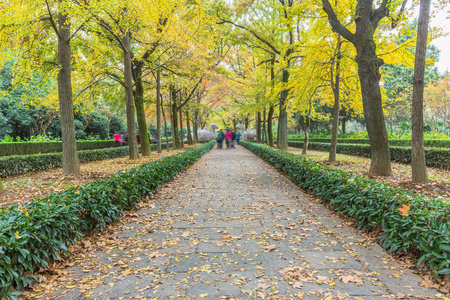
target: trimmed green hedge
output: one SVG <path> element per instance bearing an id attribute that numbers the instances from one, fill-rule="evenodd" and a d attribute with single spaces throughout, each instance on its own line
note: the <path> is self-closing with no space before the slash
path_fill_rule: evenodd
<path id="1" fill-rule="evenodd" d="M 42 199 L 35 200 L 22 206 L 14 205 L 8 208 L 0 207 L 0 299 L 7 296 L 12 299 L 25 287 L 38 278 L 32 272 L 41 267 L 47 267 L 50 261 L 57 258 L 60 254 L 69 255 L 68 246 L 75 243 L 86 232 L 102 230 L 108 224 L 117 220 L 122 215 L 124 210 L 132 210 L 141 200 L 142 196 L 154 193 L 163 183 L 168 181 L 188 166 L 194 163 L 214 146 L 214 142 L 210 142 L 189 149 L 181 153 L 152 162 L 124 172 L 119 172 L 112 176 L 61 192 L 52 194 Z"/>
<path id="2" fill-rule="evenodd" d="M 438 167 L 446 169 L 450 169 L 450 149 L 434 148 L 426 148 L 425 151 L 426 166 Z M 370 158 L 370 146 L 361 144 L 337 144 L 337 153 L 366 157 Z M 391 159 L 398 162 L 410 164 L 411 162 L 411 147 L 400 147 L 390 146 Z M 312 150 L 329 151 L 330 147 L 330 143 L 308 143 L 308 148 Z M 304 143 L 302 142 L 289 140 L 287 144 L 291 147 L 302 148 Z"/>
<path id="3" fill-rule="evenodd" d="M 46 154 L 40 154 L 16 156 L 0 157 L 0 177 L 5 178 L 11 176 L 18 176 L 33 171 L 40 171 L 62 166 L 62 153 L 50 153 Z M 80 163 L 84 163 L 92 161 L 103 160 L 125 156 L 129 155 L 129 147 L 125 146 L 123 147 L 108 148 L 102 149 L 78 151 Z M 151 144 L 151 150 L 156 151 L 158 145 L 154 144 Z M 162 144 L 162 149 L 166 149 L 166 143 Z M 172 143 L 170 142 L 168 147 L 172 147 Z"/>
<path id="4" fill-rule="evenodd" d="M 0 156 L 22 155 L 26 155 L 44 153 L 62 152 L 62 141 L 49 141 L 47 142 L 24 142 L 0 143 Z M 96 149 L 109 148 L 115 146 L 115 142 L 112 140 L 98 140 L 93 141 L 77 141 L 77 150 L 89 150 Z"/>
<path id="5" fill-rule="evenodd" d="M 288 177 L 303 189 L 312 191 L 324 202 L 330 203 L 334 208 L 358 220 L 359 228 L 370 229 L 381 228 L 383 232 L 379 237 L 383 247 L 395 252 L 412 252 L 421 254 L 418 264 L 426 263 L 439 274 L 446 274 L 450 278 L 450 205 L 438 199 L 428 199 L 424 196 L 412 193 L 375 180 L 353 175 L 348 172 L 317 163 L 310 159 L 299 156 L 263 145 L 241 141 L 242 145 L 287 174 Z M 410 206 L 407 216 L 403 216 L 399 210 L 403 204 Z"/>
<path id="6" fill-rule="evenodd" d="M 450 148 L 450 140 L 440 140 L 434 139 L 436 140 L 424 140 L 425 147 L 444 148 Z M 411 147 L 413 141 L 404 139 L 394 139 L 389 141 L 389 146 Z M 369 144 L 369 139 L 351 139 L 339 138 L 337 143 L 346 144 Z M 322 138 L 313 138 L 309 140 L 310 142 L 325 143 L 331 143 L 331 139 Z M 303 139 L 288 139 L 291 141 L 303 142 Z"/>

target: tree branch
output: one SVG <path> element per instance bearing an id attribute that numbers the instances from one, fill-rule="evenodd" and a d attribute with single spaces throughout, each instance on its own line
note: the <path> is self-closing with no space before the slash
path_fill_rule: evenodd
<path id="1" fill-rule="evenodd" d="M 59 39 L 60 37 L 60 35 L 59 30 L 51 12 L 51 10 L 50 8 L 47 0 L 45 0 L 46 5 L 48 13 L 49 13 L 49 20 L 52 26 L 52 27 L 56 33 Z"/>
<path id="2" fill-rule="evenodd" d="M 329 1 L 330 0 L 322 0 L 323 9 L 326 13 L 328 15 L 328 19 L 333 31 L 337 32 L 338 33 L 342 36 L 349 41 L 354 44 L 356 43 L 355 36 L 356 35 L 352 33 L 345 27 L 342 24 L 338 19 Z"/>
<path id="3" fill-rule="evenodd" d="M 377 27 L 380 20 L 389 15 L 389 9 L 388 5 L 390 2 L 390 0 L 383 0 L 383 1 L 377 9 L 375 10 L 372 9 L 370 18 L 373 28 L 375 28 Z"/>

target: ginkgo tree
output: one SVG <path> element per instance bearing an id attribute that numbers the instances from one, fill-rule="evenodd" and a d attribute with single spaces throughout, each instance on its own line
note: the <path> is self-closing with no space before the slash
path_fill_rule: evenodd
<path id="1" fill-rule="evenodd" d="M 86 24 L 87 20 L 79 10 L 76 4 L 68 0 L 48 1 L 34 1 L 30 2 L 14 1 L 2 2 L 0 15 L 2 27 L 2 35 L 7 38 L 2 38 L 2 43 L 6 42 L 14 48 L 18 66 L 17 71 L 21 72 L 24 78 L 31 77 L 36 69 L 46 73 L 50 77 L 57 77 L 59 106 L 61 118 L 61 124 L 63 147 L 63 174 L 79 173 L 80 169 L 76 145 L 73 103 L 72 78 L 71 74 L 72 68 L 72 46 L 80 28 Z"/>

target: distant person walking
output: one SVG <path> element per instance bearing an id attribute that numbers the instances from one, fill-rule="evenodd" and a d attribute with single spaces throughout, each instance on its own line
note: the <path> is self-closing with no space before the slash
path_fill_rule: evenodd
<path id="1" fill-rule="evenodd" d="M 220 129 L 220 130 L 217 137 L 217 149 L 222 149 L 223 147 L 223 140 L 225 139 L 225 135 L 222 129 Z"/>
<path id="2" fill-rule="evenodd" d="M 225 136 L 227 148 L 228 150 L 230 147 L 232 136 L 232 134 L 230 130 L 228 128 L 226 134 L 225 132 Z"/>
<path id="3" fill-rule="evenodd" d="M 233 131 L 232 129 L 231 134 L 232 138 L 231 139 L 231 148 L 235 148 L 235 143 L 237 136 L 234 129 Z"/>
<path id="4" fill-rule="evenodd" d="M 121 136 L 116 132 L 118 131 L 114 131 L 114 135 L 113 135 L 116 146 L 117 147 L 121 146 L 122 144 L 122 140 Z"/>
<path id="5" fill-rule="evenodd" d="M 239 146 L 240 137 L 241 139 L 241 132 L 238 132 L 236 136 L 237 143 Z"/>

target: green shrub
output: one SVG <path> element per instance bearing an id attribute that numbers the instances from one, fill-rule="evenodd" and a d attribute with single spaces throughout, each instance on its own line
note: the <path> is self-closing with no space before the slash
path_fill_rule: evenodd
<path id="1" fill-rule="evenodd" d="M 87 232 L 102 230 L 106 225 L 117 220 L 125 210 L 133 209 L 143 196 L 154 193 L 163 183 L 168 181 L 181 171 L 196 161 L 213 147 L 215 143 L 211 142 L 194 147 L 176 155 L 165 157 L 161 159 L 124 172 L 119 172 L 112 176 L 61 192 L 52 194 L 42 199 L 35 200 L 22 206 L 0 207 L 0 298 L 8 297 L 13 298 L 25 287 L 38 278 L 33 275 L 34 271 L 41 267 L 47 267 L 50 261 L 62 255 L 69 255 L 68 246 L 74 243 Z"/>
<path id="2" fill-rule="evenodd" d="M 62 141 L 47 141 L 45 142 L 18 142 L 0 143 L 0 156 L 22 155 L 37 154 L 49 153 L 58 152 L 62 152 Z M 109 148 L 116 145 L 113 140 L 96 140 L 92 141 L 77 141 L 77 150 L 89 150 L 105 148 Z"/>
<path id="3" fill-rule="evenodd" d="M 438 167 L 446 169 L 450 169 L 450 150 L 439 148 L 426 148 L 425 151 L 426 166 Z M 370 158 L 370 146 L 363 144 L 337 144 L 337 153 L 365 157 Z M 391 159 L 398 162 L 409 164 L 411 163 L 411 147 L 398 147 L 390 146 Z M 329 151 L 330 147 L 330 143 L 316 143 L 312 142 L 308 144 L 308 148 L 312 150 Z M 299 141 L 294 141 L 290 140 L 287 144 L 291 147 L 302 148 L 304 143 Z"/>
<path id="4" fill-rule="evenodd" d="M 432 140 L 424 140 L 425 147 L 444 148 L 450 148 L 450 140 L 442 140 L 434 139 Z M 400 139 L 393 139 L 389 141 L 389 145 L 392 146 L 410 147 L 412 144 L 412 140 Z M 369 144 L 369 139 L 341 139 L 341 138 L 337 140 L 339 144 Z M 308 140 L 310 142 L 327 143 L 331 143 L 331 138 L 313 138 Z M 303 142 L 303 139 L 288 139 L 291 141 Z"/>
<path id="5" fill-rule="evenodd" d="M 450 205 L 438 199 L 428 199 L 424 196 L 412 193 L 375 180 L 353 175 L 348 172 L 317 163 L 312 160 L 256 143 L 242 142 L 242 145 L 287 174 L 288 177 L 303 189 L 312 191 L 323 201 L 329 203 L 336 209 L 354 218 L 362 229 L 370 229 L 381 228 L 383 233 L 379 237 L 383 247 L 395 252 L 412 252 L 421 254 L 418 264 L 427 263 L 433 270 L 438 270 L 435 275 L 446 274 L 450 278 Z M 403 216 L 399 210 L 403 204 L 408 205 L 410 209 L 407 216 Z"/>
<path id="6" fill-rule="evenodd" d="M 0 157 L 0 177 L 18 176 L 33 171 L 40 171 L 62 166 L 62 153 L 49 153 L 45 154 L 40 154 L 16 156 Z M 82 150 L 78 152 L 80 163 L 84 163 L 92 161 L 102 160 L 126 156 L 129 155 L 129 147 L 123 146 L 125 147 L 108 148 L 92 150 Z M 155 144 L 151 144 L 151 150 L 155 152 L 157 145 Z M 162 144 L 162 148 L 166 149 L 166 144 Z M 171 147 L 173 143 L 169 143 L 169 147 Z"/>

